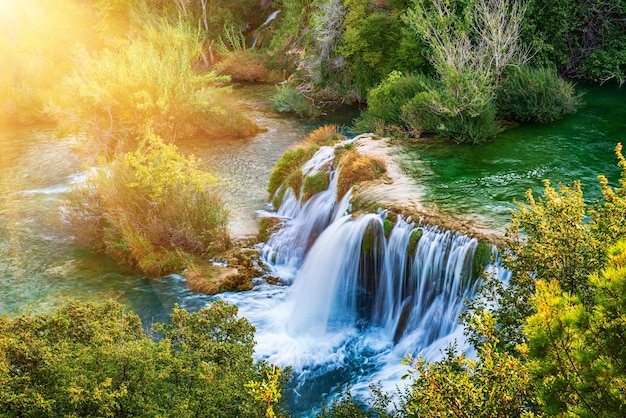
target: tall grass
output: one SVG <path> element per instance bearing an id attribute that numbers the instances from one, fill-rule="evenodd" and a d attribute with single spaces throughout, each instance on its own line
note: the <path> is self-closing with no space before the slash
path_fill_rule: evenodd
<path id="1" fill-rule="evenodd" d="M 49 110 L 66 130 L 85 132 L 91 140 L 92 153 L 114 154 L 119 151 L 132 150 L 137 145 L 124 143 L 130 138 L 141 136 L 148 126 L 161 137 L 171 139 L 184 138 L 198 135 L 247 137 L 259 131 L 257 125 L 236 108 L 227 88 L 222 85 L 229 79 L 210 73 L 199 73 L 193 68 L 200 58 L 202 39 L 199 33 L 180 23 L 175 24 L 159 21 L 144 26 L 126 45 L 104 50 L 96 54 L 82 53 L 77 57 L 79 64 L 74 74 L 64 80 L 59 87 L 57 97 L 50 103 Z"/>

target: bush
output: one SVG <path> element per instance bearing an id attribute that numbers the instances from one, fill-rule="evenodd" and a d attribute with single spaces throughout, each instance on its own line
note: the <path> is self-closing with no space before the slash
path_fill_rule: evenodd
<path id="1" fill-rule="evenodd" d="M 74 186 L 64 204 L 71 231 L 79 244 L 105 254 L 121 264 L 137 268 L 149 275 L 160 276 L 181 271 L 193 263 L 193 255 L 211 255 L 226 248 L 229 244 L 227 213 L 217 193 L 208 187 L 212 180 L 211 176 L 199 170 L 199 163 L 193 156 L 185 157 L 179 154 L 175 146 L 166 144 L 157 136 L 147 135 L 138 151 L 120 157 L 106 167 L 91 174 L 85 181 Z"/>
<path id="2" fill-rule="evenodd" d="M 217 74 L 229 76 L 233 81 L 248 82 L 262 82 L 267 81 L 268 73 L 266 60 L 262 56 L 251 51 L 246 50 L 244 51 L 230 53 L 222 60 L 215 64 L 213 68 Z"/>
<path id="3" fill-rule="evenodd" d="M 325 125 L 314 130 L 308 134 L 306 138 L 302 141 L 301 145 L 308 146 L 312 145 L 323 146 L 334 145 L 335 143 L 343 141 L 347 139 L 346 136 L 338 132 L 338 128 L 337 125 L 332 124 L 328 125 Z"/>
<path id="4" fill-rule="evenodd" d="M 55 416 L 112 416 L 121 417 L 158 416 L 265 417 L 266 404 L 252 395 L 247 387 L 266 383 L 264 374 L 273 370 L 253 360 L 254 329 L 248 321 L 237 316 L 237 308 L 219 301 L 193 314 L 174 307 L 169 324 L 155 324 L 155 330 L 160 331 L 160 339 L 144 334 L 138 315 L 125 312 L 125 307 L 111 300 L 98 305 L 70 301 L 53 313 L 13 318 L 0 316 L 0 415 L 32 417 Z M 280 395 L 285 378 L 270 382 Z"/>
<path id="5" fill-rule="evenodd" d="M 295 85 L 288 83 L 290 84 L 284 84 L 277 87 L 277 93 L 272 97 L 273 109 L 279 112 L 290 113 L 294 113 L 301 117 L 315 117 L 320 115 L 320 109 L 316 106 L 315 101 L 312 97 L 307 97 L 304 92 L 299 92 Z"/>
<path id="6" fill-rule="evenodd" d="M 432 80 L 421 74 L 417 75 L 404 75 L 394 70 L 389 76 L 378 85 L 369 91 L 367 98 L 368 107 L 359 117 L 355 122 L 356 129 L 363 131 L 376 131 L 378 126 L 382 123 L 386 126 L 398 126 L 402 130 L 406 130 L 406 124 L 402 118 L 402 107 L 414 97 L 417 93 L 425 91 L 427 87 L 432 84 Z"/>
<path id="7" fill-rule="evenodd" d="M 219 85 L 228 80 L 213 73 L 199 74 L 192 69 L 199 59 L 203 47 L 200 35 L 181 24 L 172 25 L 161 22 L 144 26 L 129 43 L 115 49 L 106 49 L 99 53 L 90 55 L 85 52 L 78 57 L 79 64 L 76 72 L 61 83 L 57 97 L 50 103 L 49 110 L 65 130 L 83 132 L 90 138 L 89 148 L 91 152 L 113 155 L 117 152 L 136 148 L 136 143 L 125 144 L 129 139 L 140 137 L 148 125 L 163 138 L 185 138 L 200 134 L 211 136 L 250 136 L 258 131 L 258 127 L 234 106 L 229 89 Z"/>
<path id="8" fill-rule="evenodd" d="M 442 86 L 436 89 L 419 93 L 402 107 L 402 118 L 409 127 L 416 131 L 424 131 L 435 134 L 437 138 L 450 139 L 457 143 L 467 143 L 476 144 L 491 139 L 502 130 L 496 119 L 496 111 L 495 106 L 491 100 L 477 92 L 470 104 L 459 102 L 456 97 L 452 96 L 446 87 Z"/>
<path id="9" fill-rule="evenodd" d="M 343 153 L 339 166 L 339 174 L 337 188 L 337 201 L 341 200 L 351 187 L 360 182 L 372 180 L 379 178 L 386 172 L 386 165 L 383 161 L 368 155 L 361 155 L 357 150 L 348 150 Z"/>
<path id="10" fill-rule="evenodd" d="M 496 90 L 496 105 L 499 117 L 506 120 L 521 122 L 538 122 L 543 123 L 552 121 L 562 118 L 565 114 L 575 113 L 581 104 L 581 95 L 577 94 L 572 83 L 563 79 L 557 74 L 555 69 L 549 68 L 515 67 L 509 67 L 505 72 L 501 83 Z"/>

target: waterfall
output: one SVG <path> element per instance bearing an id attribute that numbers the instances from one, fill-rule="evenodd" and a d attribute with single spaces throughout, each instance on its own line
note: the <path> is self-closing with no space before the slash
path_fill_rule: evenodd
<path id="1" fill-rule="evenodd" d="M 304 190 L 278 189 L 283 201 L 271 215 L 281 219 L 284 226 L 261 245 L 262 260 L 273 276 L 280 278 L 286 286 L 259 285 L 251 292 L 222 296 L 240 307 L 240 312 L 251 320 L 257 329 L 257 356 L 273 363 L 293 367 L 299 396 L 295 410 L 302 413 L 321 402 L 320 393 L 330 394 L 340 384 L 350 384 L 353 394 L 367 394 L 368 381 L 382 381 L 386 389 L 393 390 L 406 370 L 400 360 L 406 354 L 425 354 L 431 361 L 439 358 L 447 345 L 456 340 L 463 344 L 464 338 L 457 316 L 464 310 L 463 302 L 474 295 L 479 279 L 472 274 L 474 256 L 479 245 L 477 240 L 460 233 L 420 223 L 384 212 L 356 215 L 350 213 L 351 191 L 340 202 L 336 200 L 338 175 L 332 146 L 322 146 L 302 168 L 302 178 L 323 172 L 327 175 L 329 187 L 306 199 Z"/>
<path id="2" fill-rule="evenodd" d="M 251 49 L 254 49 L 257 45 L 258 41 L 261 31 L 262 30 L 268 26 L 277 16 L 280 12 L 282 10 L 277 10 L 273 12 L 272 12 L 265 21 L 265 22 L 260 25 L 255 31 L 252 38 Z"/>

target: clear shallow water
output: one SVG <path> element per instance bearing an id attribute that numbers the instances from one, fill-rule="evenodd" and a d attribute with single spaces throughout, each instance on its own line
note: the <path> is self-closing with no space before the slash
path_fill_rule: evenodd
<path id="1" fill-rule="evenodd" d="M 537 194 L 543 192 L 543 180 L 548 179 L 556 188 L 560 184 L 570 185 L 576 180 L 581 180 L 585 198 L 591 202 L 601 196 L 596 175 L 605 174 L 613 184 L 620 177 L 614 150 L 618 141 L 626 145 L 626 88 L 586 86 L 585 106 L 575 114 L 553 123 L 524 125 L 509 129 L 491 142 L 477 146 L 462 145 L 456 146 L 437 141 L 426 141 L 406 146 L 402 159 L 404 169 L 424 187 L 426 200 L 454 213 L 477 215 L 493 227 L 500 229 L 510 222 L 510 209 L 514 208 L 514 200 L 525 202 L 525 192 L 530 188 Z"/>

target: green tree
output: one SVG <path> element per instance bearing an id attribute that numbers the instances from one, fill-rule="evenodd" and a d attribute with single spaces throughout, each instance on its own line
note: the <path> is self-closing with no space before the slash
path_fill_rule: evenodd
<path id="1" fill-rule="evenodd" d="M 11 318 L 0 317 L 0 417 L 116 416 L 123 417 L 174 416 L 181 417 L 205 416 L 222 417 L 244 416 L 249 417 L 264 417 L 265 404 L 249 395 L 246 385 L 252 382 L 262 382 L 265 365 L 252 361 L 254 328 L 245 320 L 237 317 L 237 308 L 219 301 L 193 314 L 175 307 L 169 323 L 154 325 L 161 333 L 159 340 L 144 333 L 139 319 L 136 315 L 124 312 L 124 307 L 113 300 L 98 305 L 69 301 L 52 313 Z"/>
<path id="2" fill-rule="evenodd" d="M 496 325 L 495 318 L 486 312 L 473 315 L 468 323 L 475 335 L 480 335 L 480 341 L 476 343 L 477 359 L 469 358 L 462 354 L 456 356 L 454 347 L 450 347 L 445 358 L 439 362 L 428 363 L 422 358 L 414 359 L 409 356 L 406 363 L 412 365 L 410 375 L 414 380 L 410 390 L 404 399 L 406 416 L 413 417 L 534 417 L 537 409 L 535 403 L 534 384 L 523 359 L 497 349 L 498 341 L 495 331 Z"/>
<path id="3" fill-rule="evenodd" d="M 626 415 L 626 327 L 624 320 L 626 309 L 626 241 L 622 240 L 609 250 L 609 258 L 606 268 L 590 276 L 590 287 L 594 290 L 586 303 L 568 291 L 564 291 L 557 281 L 538 281 L 533 301 L 537 313 L 528 318 L 525 332 L 528 339 L 530 367 L 539 389 L 538 394 L 547 413 L 557 415 L 620 417 Z"/>

